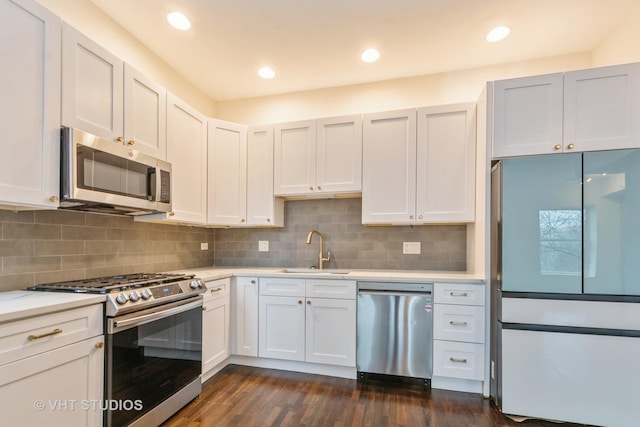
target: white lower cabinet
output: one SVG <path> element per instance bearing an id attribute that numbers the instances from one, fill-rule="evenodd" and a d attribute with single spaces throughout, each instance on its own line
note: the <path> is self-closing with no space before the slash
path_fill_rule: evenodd
<path id="1" fill-rule="evenodd" d="M 104 338 L 102 328 L 102 304 L 90 306 L 16 321 L 0 325 L 0 339 L 3 357 L 0 362 L 0 400 L 8 410 L 2 412 L 2 425 L 39 425 L 69 427 L 102 426 L 102 411 L 94 405 L 103 399 L 104 353 Z"/>
<path id="2" fill-rule="evenodd" d="M 229 357 L 230 351 L 230 278 L 206 282 L 207 290 L 203 297 L 202 340 L 202 361 L 203 365 L 202 372 L 205 374 L 217 365 Z"/>
<path id="3" fill-rule="evenodd" d="M 281 359 L 355 367 L 356 331 L 356 281 L 329 280 L 262 278 L 260 282 L 259 313 L 259 356 Z"/>
<path id="4" fill-rule="evenodd" d="M 485 372 L 484 362 L 485 358 L 485 300 L 484 296 L 485 288 L 482 284 L 468 284 L 434 283 L 434 346 L 433 373 L 434 377 L 476 381 L 483 381 Z"/>
<path id="5" fill-rule="evenodd" d="M 231 324 L 232 336 L 231 353 L 235 355 L 258 357 L 258 330 L 259 286 L 257 277 L 235 277 L 232 279 L 231 296 L 231 305 L 233 313 Z"/>

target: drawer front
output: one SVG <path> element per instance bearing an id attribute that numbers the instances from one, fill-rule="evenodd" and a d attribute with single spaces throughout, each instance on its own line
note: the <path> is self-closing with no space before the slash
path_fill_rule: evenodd
<path id="1" fill-rule="evenodd" d="M 485 308 L 474 306 L 464 306 L 440 304 L 434 304 L 434 339 L 469 342 L 483 343 L 485 338 Z"/>
<path id="2" fill-rule="evenodd" d="M 297 278 L 260 278 L 259 281 L 260 295 L 281 296 L 305 297 L 305 280 Z"/>
<path id="3" fill-rule="evenodd" d="M 7 323 L 0 326 L 0 365 L 15 361 L 103 334 L 103 316 L 104 308 L 102 303 L 49 314 Z"/>
<path id="4" fill-rule="evenodd" d="M 205 282 L 207 290 L 204 294 L 204 303 L 220 298 L 227 297 L 230 293 L 230 278 L 223 279 Z"/>
<path id="5" fill-rule="evenodd" d="M 311 279 L 306 279 L 306 297 L 345 299 L 356 299 L 356 281 L 348 280 L 333 280 Z"/>
<path id="6" fill-rule="evenodd" d="M 433 372 L 434 376 L 439 376 L 475 380 L 484 380 L 484 345 L 481 344 L 434 340 L 434 359 Z"/>
<path id="7" fill-rule="evenodd" d="M 436 303 L 453 304 L 466 305 L 485 306 L 485 286 L 482 284 L 466 284 L 444 283 L 434 283 L 434 302 Z"/>

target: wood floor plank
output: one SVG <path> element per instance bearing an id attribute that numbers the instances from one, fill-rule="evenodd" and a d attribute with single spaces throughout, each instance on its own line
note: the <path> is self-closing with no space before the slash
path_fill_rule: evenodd
<path id="1" fill-rule="evenodd" d="M 164 423 L 164 427 L 286 427 L 293 426 L 330 427 L 556 427 L 560 424 L 536 420 L 528 420 L 518 424 L 504 416 L 480 395 L 425 388 L 419 385 L 384 384 L 307 374 L 234 365 L 229 365 L 205 383 L 201 395 Z M 578 425 L 566 423 L 561 427 L 573 427 Z"/>

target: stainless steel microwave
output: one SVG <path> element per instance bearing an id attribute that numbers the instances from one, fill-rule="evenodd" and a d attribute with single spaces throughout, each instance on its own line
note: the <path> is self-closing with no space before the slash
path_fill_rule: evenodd
<path id="1" fill-rule="evenodd" d="M 75 128 L 62 127 L 61 132 L 61 187 L 60 208 L 124 215 L 138 215 L 171 211 L 171 164 L 115 142 L 100 138 Z"/>

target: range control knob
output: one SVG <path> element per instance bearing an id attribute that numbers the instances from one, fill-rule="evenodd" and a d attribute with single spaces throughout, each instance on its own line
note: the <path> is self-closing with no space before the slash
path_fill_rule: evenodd
<path id="1" fill-rule="evenodd" d="M 206 285 L 203 280 L 199 279 L 198 282 L 198 283 L 199 288 L 206 288 Z"/>
<path id="2" fill-rule="evenodd" d="M 195 280 L 191 281 L 191 282 L 189 286 L 190 288 L 195 290 L 196 289 L 200 287 L 198 281 Z"/>
<path id="3" fill-rule="evenodd" d="M 128 299 L 125 294 L 122 293 L 116 297 L 116 302 L 121 305 L 126 303 L 128 300 Z"/>
<path id="4" fill-rule="evenodd" d="M 132 302 L 134 302 L 138 301 L 140 297 L 137 291 L 133 291 L 129 296 L 129 300 Z"/>
<path id="5" fill-rule="evenodd" d="M 141 295 L 142 299 L 146 300 L 150 298 L 152 295 L 149 289 L 144 289 L 143 291 L 142 289 Z"/>

